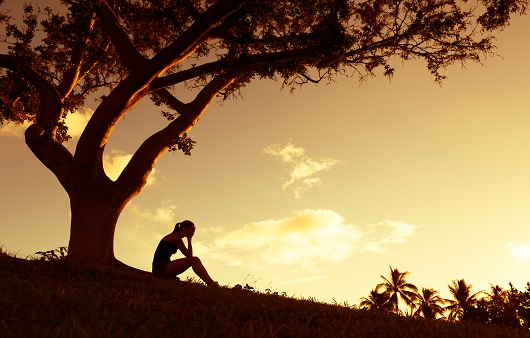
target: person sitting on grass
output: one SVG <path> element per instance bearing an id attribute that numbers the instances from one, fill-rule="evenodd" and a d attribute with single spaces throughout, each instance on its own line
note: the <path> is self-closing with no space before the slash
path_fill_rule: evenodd
<path id="1" fill-rule="evenodd" d="M 163 237 L 157 247 L 153 258 L 152 271 L 154 275 L 165 278 L 174 278 L 191 267 L 198 277 L 209 286 L 218 286 L 218 283 L 212 280 L 201 261 L 198 257 L 193 256 L 192 239 L 195 233 L 195 226 L 193 222 L 186 220 L 176 224 L 173 232 Z M 185 257 L 171 261 L 170 259 L 179 249 Z M 184 245 L 183 238 L 187 238 L 187 247 Z"/>

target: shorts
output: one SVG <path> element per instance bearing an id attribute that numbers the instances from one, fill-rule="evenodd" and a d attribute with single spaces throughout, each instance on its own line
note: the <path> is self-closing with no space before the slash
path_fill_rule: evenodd
<path id="1" fill-rule="evenodd" d="M 170 262 L 166 261 L 160 261 L 156 262 L 153 262 L 152 265 L 152 273 L 157 276 L 162 277 L 166 277 L 166 273 L 165 273 L 167 265 Z"/>

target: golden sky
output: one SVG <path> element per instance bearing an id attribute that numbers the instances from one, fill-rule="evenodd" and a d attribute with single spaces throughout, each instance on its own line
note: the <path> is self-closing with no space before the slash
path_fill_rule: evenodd
<path id="1" fill-rule="evenodd" d="M 508 287 L 509 281 L 521 290 L 530 279 L 530 68 L 527 61 L 530 56 L 530 17 L 517 18 L 498 38 L 500 58 L 488 58 L 483 65 L 469 64 L 462 70 L 458 65 L 445 71 L 448 78 L 441 86 L 435 83 L 422 62 L 400 64 L 392 81 L 380 76 L 361 83 L 356 79 L 341 78 L 331 85 L 309 85 L 292 93 L 280 90 L 281 83 L 257 80 L 242 91 L 244 98 L 213 105 L 189 135 L 197 142 L 191 156 L 164 154 L 144 191 L 124 209 L 116 231 L 115 250 L 119 260 L 148 271 L 157 242 L 179 221 L 190 218 L 198 227 L 193 246 L 216 281 L 231 285 L 248 283 L 262 290 L 267 288 L 292 295 L 355 304 L 389 273 L 389 266 L 410 272 L 409 281 L 420 287 L 432 287 L 448 298 L 447 284 L 464 277 L 477 291 L 489 288 L 490 283 Z M 0 127 L 0 146 L 2 189 L 0 196 L 0 245 L 22 256 L 67 245 L 69 235 L 69 200 L 53 175 L 28 151 L 21 136 L 24 129 L 9 125 Z M 156 107 L 144 102 L 120 122 L 105 150 L 106 171 L 114 178 L 143 140 L 165 124 Z M 79 135 L 92 107 L 88 107 L 81 115 L 68 121 L 74 136 Z M 75 150 L 75 138 L 66 145 Z"/>

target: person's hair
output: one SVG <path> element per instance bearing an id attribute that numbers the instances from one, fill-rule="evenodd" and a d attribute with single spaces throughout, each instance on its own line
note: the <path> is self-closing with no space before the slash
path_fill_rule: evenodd
<path id="1" fill-rule="evenodd" d="M 190 228 L 195 226 L 194 223 L 188 220 L 187 220 L 180 222 L 176 224 L 174 229 L 173 232 L 174 233 L 178 233 L 184 228 Z"/>

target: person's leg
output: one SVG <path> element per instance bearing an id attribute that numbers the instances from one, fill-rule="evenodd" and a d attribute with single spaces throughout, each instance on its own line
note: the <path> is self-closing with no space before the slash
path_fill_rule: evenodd
<path id="1" fill-rule="evenodd" d="M 165 270 L 165 275 L 168 277 L 174 277 L 184 272 L 190 267 L 192 266 L 192 262 L 190 258 L 182 258 L 180 259 L 174 260 L 167 263 Z"/>
<path id="2" fill-rule="evenodd" d="M 192 261 L 192 268 L 195 273 L 208 285 L 213 285 L 217 284 L 209 275 L 201 261 L 198 257 L 191 257 Z"/>
<path id="3" fill-rule="evenodd" d="M 190 266 L 197 275 L 202 280 L 208 285 L 212 285 L 216 283 L 209 275 L 206 270 L 202 263 L 198 257 L 187 257 L 172 261 L 168 263 L 165 271 L 166 275 L 173 277 L 178 275 L 186 271 Z"/>

